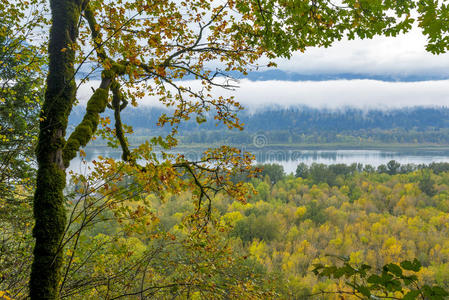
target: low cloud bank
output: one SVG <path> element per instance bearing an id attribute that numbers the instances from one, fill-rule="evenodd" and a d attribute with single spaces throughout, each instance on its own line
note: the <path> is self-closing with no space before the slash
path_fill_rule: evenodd
<path id="1" fill-rule="evenodd" d="M 284 107 L 305 105 L 310 107 L 336 109 L 351 107 L 366 109 L 387 109 L 416 106 L 449 106 L 449 80 L 412 82 L 387 82 L 372 80 L 353 80 L 315 81 L 301 81 L 297 82 L 287 81 L 256 81 L 242 80 L 238 83 L 240 87 L 234 91 L 219 89 L 213 91 L 214 96 L 233 96 L 250 111 L 256 110 L 269 106 L 277 106 Z M 78 97 L 82 106 L 86 103 L 88 98 L 92 93 L 91 87 L 98 87 L 99 81 L 90 81 L 87 85 L 83 85 L 78 92 Z M 156 97 L 148 96 L 141 100 L 139 105 L 161 107 Z M 200 81 L 184 81 L 183 86 L 190 86 L 194 89 L 200 89 Z"/>

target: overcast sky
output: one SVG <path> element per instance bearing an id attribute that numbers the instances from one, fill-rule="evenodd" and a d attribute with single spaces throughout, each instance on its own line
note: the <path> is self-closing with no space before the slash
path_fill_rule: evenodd
<path id="1" fill-rule="evenodd" d="M 439 55 L 433 55 L 425 51 L 426 39 L 421 33 L 419 29 L 415 29 L 407 34 L 396 37 L 377 37 L 371 40 L 365 40 L 339 41 L 329 48 L 312 48 L 304 53 L 298 53 L 293 56 L 291 60 L 278 59 L 278 67 L 282 70 L 308 74 L 331 73 L 348 73 L 386 75 L 397 75 L 399 80 L 401 76 L 408 75 L 444 75 L 449 77 L 449 54 Z"/>
<path id="2" fill-rule="evenodd" d="M 348 106 L 362 108 L 393 108 L 420 105 L 427 106 L 449 106 L 449 54 L 435 56 L 425 51 L 426 40 L 417 29 L 407 34 L 395 38 L 377 37 L 371 40 L 340 41 L 329 48 L 309 49 L 304 53 L 295 53 L 290 60 L 282 59 L 277 60 L 279 70 L 292 73 L 305 74 L 355 74 L 365 78 L 373 75 L 391 77 L 395 80 L 390 82 L 370 80 L 292 81 L 278 81 L 273 78 L 263 81 L 240 80 L 239 84 L 240 88 L 231 94 L 250 110 L 272 105 L 286 106 L 295 105 L 306 105 L 314 107 L 343 108 Z M 82 104 L 91 92 L 90 86 L 96 87 L 96 83 L 91 81 L 88 86 L 82 88 L 79 92 Z M 143 101 L 143 105 L 157 105 L 157 99 L 148 97 Z M 423 78 L 416 82 L 400 82 L 408 76 Z M 216 95 L 231 95 L 229 91 L 215 90 Z M 425 81 L 425 77 L 442 78 L 445 80 L 433 81 Z M 199 86 L 198 82 L 189 82 L 194 86 Z"/>

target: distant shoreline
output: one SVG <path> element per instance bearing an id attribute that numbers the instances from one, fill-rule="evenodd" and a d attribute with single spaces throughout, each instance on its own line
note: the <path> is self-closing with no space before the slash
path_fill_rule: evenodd
<path id="1" fill-rule="evenodd" d="M 366 144 L 330 143 L 325 143 L 321 144 L 272 144 L 261 147 L 258 147 L 251 144 L 236 145 L 228 144 L 225 145 L 237 148 L 241 148 L 247 151 L 294 150 L 369 150 L 387 150 L 392 151 L 397 150 L 401 151 L 405 150 L 424 151 L 449 151 L 449 145 L 423 144 L 382 144 L 378 143 Z M 199 150 L 214 147 L 219 147 L 225 144 L 181 144 L 172 150 L 192 150 L 194 149 Z M 106 145 L 89 145 L 84 149 L 88 151 L 101 148 L 109 149 L 111 152 L 115 152 L 114 150 L 120 151 L 120 148 L 112 148 Z M 137 146 L 137 144 L 132 146 L 130 147 Z"/>

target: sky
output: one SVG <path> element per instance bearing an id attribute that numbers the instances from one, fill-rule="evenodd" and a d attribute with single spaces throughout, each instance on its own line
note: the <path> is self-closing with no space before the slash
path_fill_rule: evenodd
<path id="1" fill-rule="evenodd" d="M 417 75 L 425 79 L 427 76 L 444 76 L 449 79 L 449 54 L 437 55 L 433 55 L 425 50 L 426 40 L 425 36 L 421 34 L 420 29 L 415 29 L 410 32 L 396 37 L 376 37 L 370 40 L 354 40 L 350 41 L 346 40 L 335 43 L 331 48 L 312 48 L 304 53 L 296 53 L 291 60 L 282 59 L 278 60 L 278 65 L 281 70 L 300 73 L 310 74 L 325 73 L 329 74 L 348 73 L 352 73 L 370 75 L 388 75 L 395 76 L 396 80 L 400 80 L 407 76 L 413 75 Z"/>
<path id="2" fill-rule="evenodd" d="M 437 55 L 431 54 L 425 51 L 426 39 L 416 28 L 407 34 L 396 37 L 377 37 L 371 40 L 345 40 L 335 43 L 331 48 L 310 48 L 304 53 L 294 53 L 291 59 L 277 59 L 278 69 L 259 73 L 251 73 L 248 79 L 241 79 L 238 83 L 239 88 L 231 92 L 219 89 L 214 91 L 214 95 L 233 96 L 249 110 L 255 110 L 268 106 L 293 106 L 304 105 L 321 108 L 343 108 L 348 107 L 385 109 L 415 106 L 449 106 L 449 54 Z M 80 91 L 82 104 L 91 92 L 90 86 L 96 86 L 92 83 Z M 157 98 L 146 97 L 142 105 L 157 105 Z M 190 85 L 199 86 L 198 82 L 190 81 Z"/>
<path id="3" fill-rule="evenodd" d="M 377 37 L 371 40 L 346 40 L 336 43 L 330 48 L 313 48 L 303 53 L 295 53 L 290 60 L 282 59 L 277 60 L 278 67 L 282 72 L 306 75 L 316 75 L 310 77 L 321 81 L 256 81 L 242 80 L 240 83 L 241 89 L 236 91 L 236 97 L 246 106 L 250 109 L 266 106 L 272 103 L 283 106 L 296 105 L 308 105 L 314 107 L 341 108 L 347 107 L 370 108 L 393 108 L 421 105 L 426 106 L 449 106 L 449 54 L 434 55 L 425 51 L 426 39 L 419 30 L 415 29 L 409 33 L 395 38 L 389 37 Z M 319 78 L 334 78 L 340 80 L 323 80 Z"/>

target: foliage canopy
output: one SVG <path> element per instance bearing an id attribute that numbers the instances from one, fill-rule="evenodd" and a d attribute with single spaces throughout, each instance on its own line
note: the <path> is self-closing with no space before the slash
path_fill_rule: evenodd
<path id="1" fill-rule="evenodd" d="M 92 176 L 112 176 L 114 182 L 105 185 L 99 191 L 81 179 L 82 193 L 96 193 L 102 199 L 117 189 L 130 176 L 139 189 L 163 198 L 168 194 L 178 194 L 182 191 L 191 190 L 198 216 L 210 218 L 212 195 L 223 192 L 243 202 L 253 187 L 232 180 L 237 173 L 251 172 L 251 156 L 227 146 L 206 151 L 199 161 L 190 161 L 182 155 L 175 155 L 167 152 L 177 145 L 176 135 L 179 124 L 193 117 L 199 124 L 206 121 L 209 112 L 213 113 L 215 121 L 221 122 L 230 128 L 243 128 L 236 114 L 243 107 L 233 98 L 213 97 L 210 92 L 214 88 L 235 88 L 229 76 L 234 72 L 246 73 L 256 67 L 260 58 L 289 57 L 294 50 L 302 51 L 311 46 L 327 46 L 345 36 L 370 38 L 377 34 L 394 35 L 410 29 L 413 21 L 409 14 L 416 3 L 412 1 L 389 1 L 347 0 L 338 5 L 325 0 L 309 1 L 258 0 L 250 1 L 229 0 L 225 2 L 190 0 L 180 1 L 154 1 L 50 0 L 51 20 L 48 50 L 48 73 L 40 123 L 37 151 L 38 172 L 34 203 L 35 226 L 32 234 L 36 239 L 30 287 L 31 299 L 58 299 L 64 285 L 62 270 L 64 247 L 69 242 L 78 243 L 80 229 L 66 239 L 73 216 L 67 216 L 64 190 L 66 183 L 66 169 L 77 154 L 97 133 L 110 140 L 111 145 L 120 146 L 123 152 L 122 163 L 106 159 L 97 164 Z M 125 136 L 132 130 L 122 123 L 120 113 L 128 104 L 136 105 L 143 96 L 153 96 L 165 106 L 174 108 L 173 114 L 164 114 L 156 121 L 161 126 L 171 124 L 172 132 L 164 137 L 157 137 L 133 149 L 129 145 Z M 6 24 L 15 24 L 13 32 L 19 42 L 14 44 L 22 49 L 24 32 L 37 25 L 46 26 L 45 17 L 31 9 L 43 3 L 37 0 L 27 2 L 3 1 L 0 5 Z M 435 52 L 445 51 L 444 22 L 428 22 L 429 18 L 437 16 L 443 21 L 447 8 L 434 1 L 420 1 L 417 5 L 421 14 L 420 24 L 430 39 L 429 50 Z M 78 84 L 75 80 L 82 70 L 85 75 L 80 84 L 85 84 L 94 73 L 102 79 L 88 101 L 83 119 L 67 137 L 68 117 L 77 101 Z M 143 216 L 147 209 L 110 204 L 118 220 Z M 12 56 L 9 62 L 17 72 L 16 61 L 26 70 L 33 53 L 23 46 L 26 57 Z M 114 111 L 114 124 L 110 127 L 110 120 L 99 116 L 107 109 Z M 0 36 L 0 41 L 8 44 L 16 39 L 8 37 L 7 25 Z M 200 82 L 200 86 L 189 85 L 180 79 L 194 79 Z M 36 77 L 32 76 L 20 82 L 34 86 Z M 155 156 L 155 148 L 162 148 L 162 160 Z M 32 11 L 30 20 L 24 13 Z M 208 204 L 206 210 L 202 210 L 204 202 Z M 199 229 L 208 228 L 202 222 Z M 15 89 L 7 88 L 9 95 Z M 29 95 L 20 95 L 25 101 Z M 74 256 L 70 254 L 69 267 Z M 11 127 L 20 128 L 20 123 Z"/>

